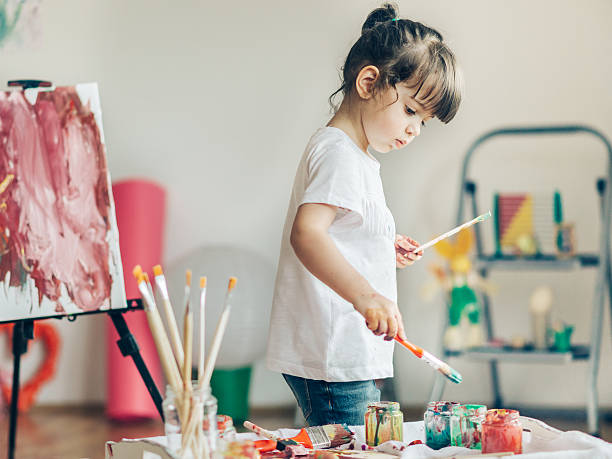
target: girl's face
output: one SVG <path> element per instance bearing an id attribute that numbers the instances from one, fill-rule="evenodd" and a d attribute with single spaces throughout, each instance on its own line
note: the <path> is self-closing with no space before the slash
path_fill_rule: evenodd
<path id="1" fill-rule="evenodd" d="M 369 145 L 378 152 L 383 153 L 404 147 L 420 134 L 420 130 L 432 116 L 417 99 L 413 97 L 415 90 L 403 84 L 399 84 L 395 87 L 390 87 L 380 92 L 375 96 L 363 101 L 361 116 L 362 126 Z"/>

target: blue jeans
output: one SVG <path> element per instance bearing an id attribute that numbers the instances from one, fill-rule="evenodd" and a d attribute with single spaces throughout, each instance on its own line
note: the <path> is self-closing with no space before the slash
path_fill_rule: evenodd
<path id="1" fill-rule="evenodd" d="M 320 380 L 314 380 L 283 374 L 283 376 L 293 393 L 309 426 L 344 423 L 350 426 L 363 425 L 365 412 L 370 403 L 380 401 L 380 391 L 373 380 L 345 382 L 328 382 Z"/>

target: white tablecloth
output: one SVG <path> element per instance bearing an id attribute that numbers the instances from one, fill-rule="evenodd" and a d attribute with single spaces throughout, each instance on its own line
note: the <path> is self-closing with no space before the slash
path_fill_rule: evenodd
<path id="1" fill-rule="evenodd" d="M 517 457 L 528 459 L 612 459 L 612 444 L 579 431 L 573 431 L 563 432 L 553 428 L 540 421 L 526 417 L 521 417 L 523 428 L 532 431 L 523 433 L 523 454 Z M 154 437 L 149 439 L 125 440 L 118 442 L 107 442 L 106 453 L 106 459 L 173 458 L 168 454 L 162 454 L 166 443 L 164 437 Z M 459 447 L 449 447 L 435 451 L 423 444 L 406 447 L 402 452 L 391 450 L 391 444 L 384 444 L 380 449 L 385 452 L 404 459 L 423 458 L 446 458 L 475 455 L 480 451 Z M 408 443 L 414 440 L 426 441 L 423 421 L 404 423 L 404 442 Z M 297 434 L 298 430 L 294 429 L 280 429 L 276 432 L 282 437 L 291 437 Z M 363 425 L 352 428 L 359 442 L 365 442 Z M 261 439 L 256 434 L 250 433 L 238 434 L 238 439 Z"/>

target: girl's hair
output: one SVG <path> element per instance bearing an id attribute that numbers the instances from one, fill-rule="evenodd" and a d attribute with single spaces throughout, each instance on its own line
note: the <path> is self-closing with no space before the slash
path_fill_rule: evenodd
<path id="1" fill-rule="evenodd" d="M 374 92 L 403 83 L 416 90 L 414 97 L 424 104 L 425 108 L 444 123 L 448 123 L 455 115 L 461 102 L 462 82 L 461 73 L 453 53 L 443 41 L 442 35 L 437 31 L 418 22 L 398 18 L 395 5 L 386 3 L 370 13 L 363 24 L 361 36 L 352 47 L 343 66 L 342 85 L 329 98 L 330 104 L 336 109 L 333 99 L 338 93 L 349 94 L 355 84 L 356 78 L 362 68 L 368 65 L 376 66 L 380 73 L 374 85 Z"/>

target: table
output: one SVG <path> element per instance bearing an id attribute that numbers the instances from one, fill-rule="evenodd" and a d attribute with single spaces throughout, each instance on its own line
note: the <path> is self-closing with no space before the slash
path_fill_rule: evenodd
<path id="1" fill-rule="evenodd" d="M 527 417 L 521 417 L 523 428 L 527 430 L 523 435 L 523 447 L 524 453 L 518 457 L 528 459 L 612 459 L 612 444 L 578 431 L 563 432 L 535 419 Z M 106 442 L 106 459 L 177 459 L 165 449 L 165 437 L 153 437 L 144 439 L 124 439 L 119 442 Z M 383 458 L 388 459 L 400 457 L 404 459 L 432 458 L 448 458 L 477 455 L 479 451 L 458 447 L 449 447 L 436 451 L 423 444 L 408 447 L 402 452 L 396 451 L 392 453 L 384 449 L 378 453 L 364 452 L 356 456 L 355 452 L 341 456 L 350 459 L 358 459 L 365 458 L 372 459 Z M 405 443 L 415 440 L 425 441 L 425 434 L 423 421 L 416 422 L 405 422 L 403 434 Z M 358 441 L 364 442 L 364 426 L 353 427 Z M 297 429 L 280 429 L 276 432 L 285 437 L 291 437 L 297 433 Z M 255 434 L 249 433 L 238 434 L 238 439 L 244 440 L 261 438 Z"/>

